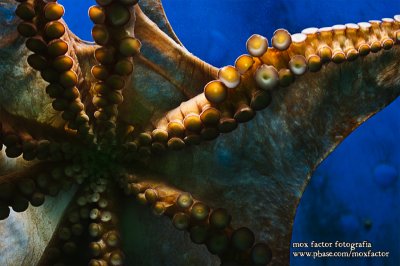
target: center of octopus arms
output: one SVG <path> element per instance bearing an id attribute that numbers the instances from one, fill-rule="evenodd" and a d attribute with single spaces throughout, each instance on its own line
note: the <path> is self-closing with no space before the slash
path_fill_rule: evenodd
<path id="1" fill-rule="evenodd" d="M 371 54 L 383 53 L 400 42 L 400 16 L 355 24 L 338 25 L 324 28 L 308 28 L 297 34 L 291 34 L 282 28 L 274 32 L 270 47 L 267 38 L 256 34 L 250 37 L 246 44 L 248 53 L 238 57 L 234 65 L 216 69 L 194 57 L 183 48 L 167 21 L 159 1 L 142 1 L 139 6 L 136 0 L 96 0 L 98 5 L 89 8 L 89 15 L 94 24 L 92 35 L 97 44 L 89 44 L 80 40 L 70 31 L 62 18 L 65 9 L 57 1 L 20 0 L 14 12 L 20 19 L 16 28 L 20 36 L 17 41 L 25 40 L 24 50 L 30 51 L 27 62 L 46 84 L 44 89 L 52 100 L 51 106 L 57 113 L 57 123 L 44 123 L 32 120 L 1 107 L 0 122 L 0 150 L 5 146 L 5 155 L 10 158 L 19 158 L 29 162 L 23 169 L 2 175 L 0 181 L 0 220 L 6 219 L 10 213 L 10 207 L 17 212 L 27 211 L 29 204 L 36 207 L 43 205 L 46 196 L 54 197 L 63 189 L 79 186 L 37 265 L 127 265 L 120 231 L 119 188 L 127 195 L 136 198 L 140 204 L 150 206 L 155 215 L 170 217 L 176 229 L 187 232 L 192 242 L 199 245 L 204 244 L 209 252 L 219 257 L 221 265 L 281 265 L 287 262 L 288 250 L 264 237 L 260 237 L 247 227 L 235 227 L 227 209 L 209 205 L 159 178 L 149 162 L 161 162 L 164 154 L 177 150 L 183 150 L 215 139 L 221 135 L 235 130 L 239 124 L 247 122 L 254 118 L 256 113 L 270 106 L 275 92 L 290 86 L 304 74 L 321 71 L 329 64 L 340 64 L 360 60 Z M 154 115 L 147 124 L 126 118 L 127 107 L 122 105 L 138 95 L 128 93 L 128 88 L 147 84 L 137 82 L 142 77 L 152 77 L 150 73 L 156 73 L 188 99 L 174 109 L 164 112 L 165 107 L 160 105 L 161 111 L 153 110 Z M 141 47 L 164 56 L 174 63 L 168 68 L 162 68 L 140 53 Z M 190 78 L 182 81 L 171 72 L 190 71 Z M 148 179 L 140 178 L 143 171 L 152 177 Z M 142 111 L 139 116 L 151 116 Z"/>

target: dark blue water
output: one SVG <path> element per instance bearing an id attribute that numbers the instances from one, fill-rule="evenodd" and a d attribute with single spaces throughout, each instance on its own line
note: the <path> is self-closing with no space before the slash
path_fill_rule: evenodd
<path id="1" fill-rule="evenodd" d="M 320 241 L 333 242 L 337 241 L 360 242 L 364 240 L 371 242 L 373 251 L 389 251 L 389 258 L 338 259 L 326 258 L 291 258 L 291 265 L 299 266 L 326 265 L 381 265 L 400 266 L 400 184 L 399 180 L 400 162 L 400 101 L 398 100 L 366 122 L 346 139 L 318 168 L 304 194 L 297 212 L 292 242 L 303 242 Z M 400 14 L 400 2 L 391 0 L 336 0 L 332 1 L 314 0 L 271 0 L 163 0 L 166 12 L 175 31 L 185 46 L 197 56 L 217 66 L 232 64 L 238 55 L 245 53 L 245 43 L 250 34 L 257 33 L 270 37 L 276 28 L 285 28 L 294 33 L 311 26 L 319 27 L 391 17 L 396 14 Z M 73 31 L 84 39 L 90 40 L 91 23 L 87 17 L 87 8 L 95 1 L 62 0 L 67 9 L 66 19 Z M 320 251 L 332 251 L 328 249 L 320 248 Z"/>

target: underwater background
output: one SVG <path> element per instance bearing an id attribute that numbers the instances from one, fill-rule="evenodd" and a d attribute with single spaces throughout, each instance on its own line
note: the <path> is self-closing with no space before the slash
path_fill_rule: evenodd
<path id="1" fill-rule="evenodd" d="M 399 179 L 400 167 L 400 98 L 385 109 L 370 119 L 351 134 L 315 171 L 298 207 L 293 230 L 292 242 L 305 242 L 318 241 L 333 242 L 337 241 L 360 242 L 366 240 L 372 243 L 372 251 L 389 251 L 389 258 L 302 258 L 291 256 L 291 265 L 296 266 L 331 265 L 381 265 L 396 266 L 400 265 L 400 183 Z M 248 37 L 256 32 L 270 38 L 276 29 L 283 28 L 294 34 L 308 27 L 320 27 L 392 17 L 396 14 L 400 14 L 400 1 L 386 0 L 334 0 L 330 1 L 308 0 L 163 0 L 165 11 L 176 33 L 187 49 L 202 59 L 218 67 L 233 64 L 238 55 L 246 53 L 245 44 Z M 94 4 L 94 0 L 65 0 L 60 1 L 66 8 L 65 20 L 74 33 L 86 40 L 91 40 L 90 32 L 92 24 L 87 15 L 87 8 Z M 328 249 L 320 248 L 320 251 L 341 251 Z"/>

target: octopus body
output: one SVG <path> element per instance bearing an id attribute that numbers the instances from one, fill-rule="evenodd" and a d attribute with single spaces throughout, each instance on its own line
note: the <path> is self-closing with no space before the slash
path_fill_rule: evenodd
<path id="1" fill-rule="evenodd" d="M 16 14 L 2 20 L 5 26 L 0 33 L 0 75 L 3 81 L 0 86 L 0 220 L 0 232 L 12 241 L 24 240 L 31 253 L 21 256 L 18 250 L 9 250 L 16 260 L 3 262 L 9 265 L 92 265 L 287 265 L 289 261 L 289 245 L 295 209 L 312 171 L 348 134 L 364 121 L 394 100 L 400 92 L 399 48 L 400 40 L 400 17 L 321 28 L 308 28 L 294 35 L 283 29 L 276 30 L 270 40 L 258 34 L 251 35 L 246 44 L 247 54 L 240 55 L 231 65 L 218 69 L 197 58 L 184 48 L 170 26 L 159 0 L 96 0 L 97 4 L 89 9 L 89 15 L 94 24 L 92 34 L 95 44 L 83 41 L 73 34 L 62 19 L 65 9 L 56 1 L 32 0 L 5 0 L 0 5 Z M 157 235 L 158 244 L 146 240 L 149 234 Z M 166 217 L 149 223 L 151 215 Z M 10 215 L 10 209 L 25 216 Z M 177 234 L 170 227 L 183 232 Z M 0 249 L 9 249 L 1 243 Z"/>

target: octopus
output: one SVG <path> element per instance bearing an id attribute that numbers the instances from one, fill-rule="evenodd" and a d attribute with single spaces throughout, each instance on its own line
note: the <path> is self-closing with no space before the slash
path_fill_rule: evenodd
<path id="1" fill-rule="evenodd" d="M 291 233 L 296 208 L 313 171 L 343 139 L 362 123 L 396 99 L 400 92 L 400 16 L 322 28 L 308 28 L 294 35 L 283 29 L 275 30 L 271 40 L 257 34 L 251 35 L 246 44 L 247 54 L 240 55 L 232 65 L 217 68 L 192 55 L 181 43 L 168 22 L 160 0 L 96 0 L 97 4 L 89 9 L 89 15 L 94 24 L 92 34 L 95 43 L 83 41 L 71 31 L 63 20 L 64 7 L 55 0 L 3 0 L 0 4 L 0 78 L 0 232 L 3 240 L 0 245 L 1 265 L 81 265 L 100 266 L 113 265 L 288 265 Z"/>

